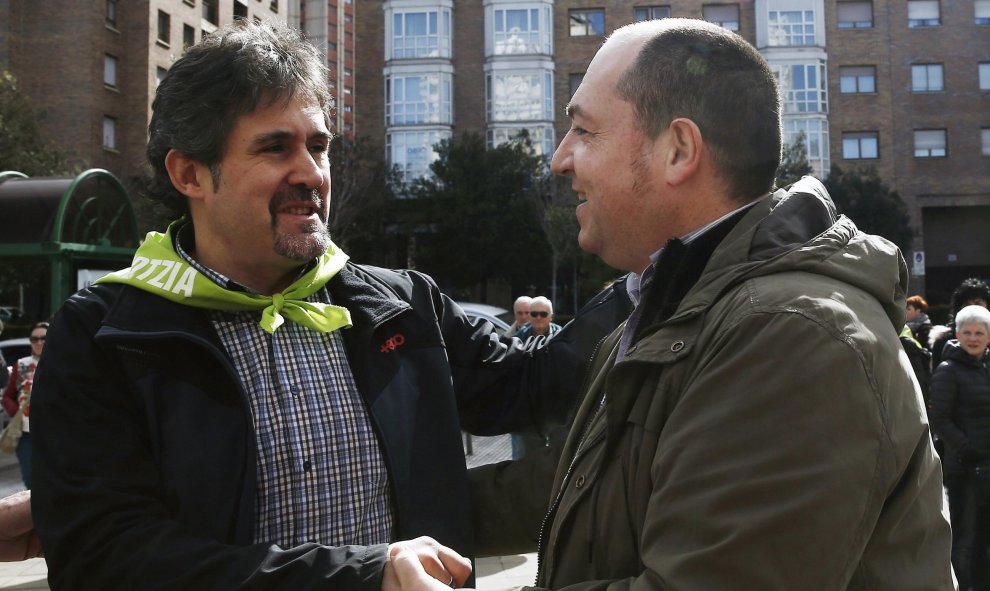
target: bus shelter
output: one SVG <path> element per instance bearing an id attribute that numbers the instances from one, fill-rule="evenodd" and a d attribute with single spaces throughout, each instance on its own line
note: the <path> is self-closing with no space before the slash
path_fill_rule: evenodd
<path id="1" fill-rule="evenodd" d="M 35 304 L 26 306 L 34 318 L 48 318 L 74 292 L 105 273 L 128 265 L 139 243 L 137 223 L 133 207 L 124 187 L 114 175 L 102 169 L 90 169 L 73 178 L 30 178 L 19 172 L 0 172 L 0 263 L 16 269 L 22 278 L 26 269 L 34 274 L 28 299 Z M 4 285 L 0 304 L 8 304 L 13 297 L 20 297 L 19 306 L 25 307 L 23 282 L 18 295 L 11 295 L 10 290 L 17 286 Z"/>

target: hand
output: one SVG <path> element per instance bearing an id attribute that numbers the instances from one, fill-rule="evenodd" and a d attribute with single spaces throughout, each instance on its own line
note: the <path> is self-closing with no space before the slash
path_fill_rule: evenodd
<path id="1" fill-rule="evenodd" d="M 414 540 L 397 542 L 388 547 L 388 560 L 385 564 L 382 591 L 443 591 L 463 585 L 471 572 L 470 561 L 459 555 L 456 551 L 441 545 L 430 537 L 421 537 Z"/>
<path id="2" fill-rule="evenodd" d="M 23 491 L 9 496 L 0 500 L 0 561 L 6 562 L 23 560 L 43 556 L 40 542 L 33 528 L 33 522 L 31 512 L 31 491 Z"/>

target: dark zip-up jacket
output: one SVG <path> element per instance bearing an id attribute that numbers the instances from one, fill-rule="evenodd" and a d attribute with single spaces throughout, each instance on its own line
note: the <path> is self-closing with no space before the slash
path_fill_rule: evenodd
<path id="1" fill-rule="evenodd" d="M 38 369 L 33 405 L 35 448 L 34 520 L 45 550 L 52 589 L 379 589 L 386 547 L 329 547 L 313 543 L 291 548 L 254 543 L 256 450 L 250 406 L 240 380 L 205 311 L 179 305 L 129 286 L 97 285 L 74 295 L 59 312 L 49 332 L 44 365 Z M 395 540 L 429 535 L 471 557 L 473 538 L 460 428 L 483 434 L 524 429 L 534 419 L 564 414 L 577 388 L 574 353 L 567 338 L 534 353 L 511 341 L 499 341 L 488 322 L 473 322 L 423 274 L 349 265 L 327 284 L 333 301 L 350 309 L 354 327 L 342 330 L 349 361 L 387 462 L 395 512 Z"/>
<path id="2" fill-rule="evenodd" d="M 949 476 L 963 473 L 966 465 L 990 459 L 990 369 L 987 365 L 987 355 L 978 360 L 968 353 L 954 339 L 948 341 L 943 347 L 943 360 L 936 369 L 931 379 L 931 392 L 932 400 L 931 421 L 934 432 L 945 442 L 946 448 L 942 458 L 943 469 Z"/>

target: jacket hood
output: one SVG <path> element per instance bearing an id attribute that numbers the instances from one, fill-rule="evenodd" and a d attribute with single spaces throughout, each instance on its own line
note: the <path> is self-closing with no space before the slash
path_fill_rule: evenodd
<path id="1" fill-rule="evenodd" d="M 976 367 L 980 367 L 987 358 L 987 354 L 985 353 L 982 360 L 978 360 L 964 350 L 957 339 L 953 339 L 946 342 L 942 352 L 942 360 L 951 359 L 958 362 Z"/>
<path id="2" fill-rule="evenodd" d="M 880 302 L 895 329 L 899 331 L 905 321 L 905 303 L 908 280 L 907 266 L 897 246 L 883 237 L 862 233 L 848 217 L 839 215 L 823 184 L 813 177 L 805 177 L 786 189 L 777 191 L 754 205 L 716 251 L 699 283 L 697 293 L 708 293 L 700 299 L 709 302 L 725 289 L 745 280 L 767 275 L 797 271 L 827 276 L 864 290 Z"/>

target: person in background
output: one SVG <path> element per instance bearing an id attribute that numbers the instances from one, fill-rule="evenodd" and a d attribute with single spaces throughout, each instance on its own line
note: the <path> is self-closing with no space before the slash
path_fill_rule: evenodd
<path id="1" fill-rule="evenodd" d="M 529 306 L 529 324 L 521 329 L 516 333 L 517 337 L 524 341 L 536 337 L 544 337 L 549 338 L 558 332 L 561 327 L 557 324 L 553 322 L 554 315 L 552 302 L 547 298 L 543 296 L 537 296 L 532 299 Z"/>
<path id="2" fill-rule="evenodd" d="M 952 525 L 952 562 L 962 590 L 990 591 L 990 562 L 987 555 L 990 550 L 990 370 L 987 347 L 990 342 L 990 311 L 979 305 L 969 305 L 958 310 L 954 316 L 956 337 L 945 344 L 941 363 L 936 367 L 931 381 L 932 405 L 930 416 L 932 428 L 945 445 L 942 461 Z"/>
<path id="3" fill-rule="evenodd" d="M 32 485 L 32 442 L 30 422 L 31 399 L 35 372 L 45 346 L 49 326 L 49 322 L 38 322 L 31 327 L 29 338 L 31 350 L 31 355 L 18 359 L 15 363 L 2 397 L 3 408 L 13 417 L 18 410 L 22 410 L 22 434 L 18 442 L 16 452 L 23 481 L 26 488 L 30 489 Z"/>
<path id="4" fill-rule="evenodd" d="M 529 308 L 532 298 L 524 295 L 517 298 L 513 303 L 514 321 L 506 332 L 504 336 L 509 337 L 516 336 L 518 332 L 529 322 Z"/>
<path id="5" fill-rule="evenodd" d="M 536 346 L 538 339 L 548 339 L 558 332 L 562 327 L 553 322 L 553 307 L 549 299 L 543 296 L 538 296 L 531 299 L 528 311 L 529 322 L 518 331 L 515 336 L 526 343 L 528 347 Z M 520 459 L 526 454 L 526 450 L 549 446 L 549 433 L 512 433 L 511 438 L 512 459 Z"/>
<path id="6" fill-rule="evenodd" d="M 950 310 L 949 322 L 945 325 L 937 325 L 930 328 L 928 346 L 932 356 L 932 367 L 937 367 L 942 359 L 942 350 L 946 343 L 955 338 L 955 314 L 964 307 L 970 305 L 977 305 L 987 308 L 990 303 L 990 288 L 983 280 L 974 277 L 963 280 L 952 293 L 949 304 Z"/>
<path id="7" fill-rule="evenodd" d="M 927 314 L 928 303 L 922 295 L 912 295 L 906 299 L 906 325 L 910 328 L 915 339 L 926 348 L 928 347 L 929 337 L 932 325 L 931 321 Z"/>

